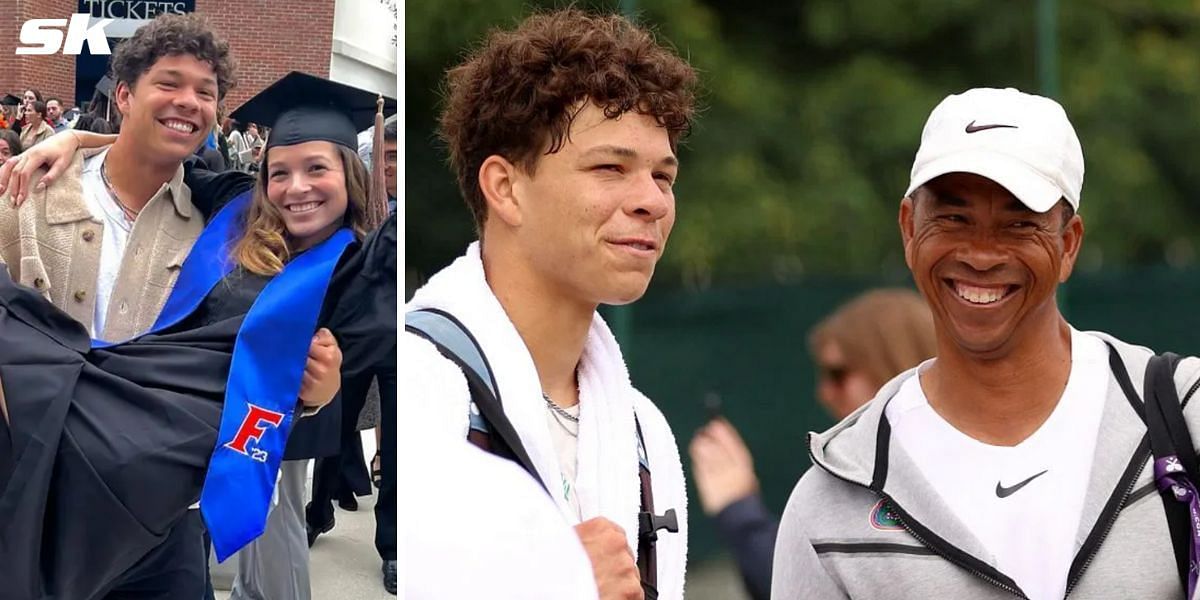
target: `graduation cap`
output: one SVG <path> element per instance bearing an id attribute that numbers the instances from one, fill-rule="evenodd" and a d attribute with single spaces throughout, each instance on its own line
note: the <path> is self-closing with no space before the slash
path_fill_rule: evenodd
<path id="1" fill-rule="evenodd" d="M 112 98 L 114 94 L 115 83 L 113 79 L 106 75 L 105 75 L 98 82 L 95 89 L 108 98 Z"/>
<path id="2" fill-rule="evenodd" d="M 272 128 L 265 149 L 313 141 L 327 141 L 357 150 L 357 132 L 372 126 L 377 109 L 378 94 L 297 71 L 292 71 L 240 106 L 229 116 L 240 122 L 252 122 Z M 384 98 L 384 112 L 396 111 L 396 100 Z"/>
<path id="3" fill-rule="evenodd" d="M 9 106 L 19 106 L 21 103 L 21 98 L 18 97 L 10 93 L 6 93 L 3 97 L 0 97 L 0 105 Z"/>

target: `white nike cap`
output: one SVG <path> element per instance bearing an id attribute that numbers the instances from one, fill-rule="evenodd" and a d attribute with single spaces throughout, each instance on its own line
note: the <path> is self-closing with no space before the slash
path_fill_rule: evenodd
<path id="1" fill-rule="evenodd" d="M 988 178 L 1002 186 L 1033 211 L 1043 213 L 1051 209 L 1063 197 L 1078 211 L 1084 172 L 1083 153 L 1077 136 L 1062 106 L 1050 98 L 1023 93 L 1015 89 L 975 88 L 946 98 L 932 111 L 922 133 L 921 144 L 913 164 L 907 196 L 920 186 L 939 176 L 956 172 L 972 173 Z"/>

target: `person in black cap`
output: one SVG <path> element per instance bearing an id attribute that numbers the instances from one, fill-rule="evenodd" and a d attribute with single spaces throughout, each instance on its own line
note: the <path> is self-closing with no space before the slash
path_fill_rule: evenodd
<path id="1" fill-rule="evenodd" d="M 244 233 L 231 249 L 243 275 L 229 278 L 212 292 L 201 307 L 214 305 L 214 315 L 247 311 L 264 283 L 296 252 L 326 238 L 338 228 L 349 227 L 361 234 L 374 227 L 367 220 L 367 174 L 355 152 L 355 133 L 376 111 L 376 95 L 294 71 L 247 102 L 233 115 L 251 115 L 244 118 L 273 125 L 258 178 L 238 172 L 212 173 L 190 160 L 185 178 L 197 208 L 209 215 L 219 214 L 231 202 L 252 191 L 253 199 L 240 222 Z M 278 487 L 278 505 L 270 513 L 265 535 L 241 552 L 233 597 L 308 599 L 307 563 L 274 563 L 282 558 L 308 555 L 303 517 L 306 457 L 335 455 L 339 444 L 340 407 L 335 406 L 297 423 L 283 453 L 282 478 Z M 388 310 L 367 312 L 369 318 L 360 318 L 361 333 L 339 338 L 346 356 L 342 377 L 361 377 L 354 371 L 389 360 L 395 365 L 395 279 L 391 278 L 388 289 L 377 290 L 379 299 L 355 297 L 361 306 L 389 305 Z M 51 178 L 66 156 L 73 154 L 76 139 L 87 145 L 102 145 L 109 137 L 80 134 L 52 138 L 46 150 L 26 161 L 25 167 L 34 168 L 44 162 L 54 163 L 45 178 Z M 395 541 L 391 542 L 391 589 L 395 589 Z M 394 237 L 394 219 L 390 231 L 375 234 Z M 367 337 L 371 344 L 353 343 Z M 395 511 L 395 493 L 389 510 Z"/>
<path id="2" fill-rule="evenodd" d="M 19 135 L 20 132 L 18 120 L 19 117 L 17 108 L 21 105 L 21 99 L 11 93 L 7 93 L 2 97 L 0 97 L 0 129 L 13 130 Z"/>
<path id="3" fill-rule="evenodd" d="M 112 109 L 112 99 L 115 85 L 111 77 L 105 76 L 97 83 L 92 99 L 88 104 L 86 111 L 77 118 L 72 127 L 77 130 L 108 134 L 113 133 L 119 129 L 120 121 L 120 112 Z"/>

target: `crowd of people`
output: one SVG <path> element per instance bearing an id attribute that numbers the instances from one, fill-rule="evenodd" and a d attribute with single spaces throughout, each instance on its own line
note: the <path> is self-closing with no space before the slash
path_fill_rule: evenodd
<path id="1" fill-rule="evenodd" d="M 219 108 L 238 79 L 229 46 L 202 15 L 160 15 L 118 46 L 89 112 L 64 120 L 59 101 L 28 89 L 18 112 L 5 110 L 5 159 L 0 174 L 0 411 L 0 597 L 17 599 L 213 599 L 208 554 L 222 561 L 237 556 L 232 599 L 311 598 L 308 549 L 333 527 L 331 501 L 355 510 L 355 496 L 375 493 L 376 543 L 382 588 L 396 594 L 395 365 L 396 327 L 396 130 L 395 100 L 309 74 L 291 72 L 241 104 L 228 117 L 245 123 L 251 150 L 230 156 L 218 124 Z M 367 478 L 359 430 L 378 428 L 373 482 Z M 314 495 L 306 511 L 307 471 L 315 460 Z M 370 169 L 360 157 L 363 131 L 374 163 Z"/>
<path id="2" fill-rule="evenodd" d="M 65 110 L 63 101 L 54 97 L 44 98 L 38 89 L 29 88 L 20 95 L 6 94 L 0 100 L 0 158 L 6 159 L 19 154 L 57 133 L 68 129 L 106 134 L 119 134 L 122 118 L 112 99 L 115 89 L 113 79 L 106 77 L 98 83 L 93 97 L 85 111 L 76 106 Z M 208 132 L 203 143 L 195 152 L 209 170 L 216 172 L 235 170 L 251 174 L 258 173 L 262 150 L 271 129 L 252 122 L 240 122 L 230 117 L 218 114 L 219 127 L 215 126 Z"/>

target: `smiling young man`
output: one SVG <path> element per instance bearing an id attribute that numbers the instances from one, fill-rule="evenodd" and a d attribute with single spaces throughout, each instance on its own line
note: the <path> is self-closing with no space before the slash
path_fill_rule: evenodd
<path id="1" fill-rule="evenodd" d="M 1177 598 L 1184 595 L 1163 506 L 1155 490 L 1141 409 L 1142 382 L 1152 352 L 1101 333 L 1077 331 L 1058 312 L 1055 289 L 1071 275 L 1085 231 L 1079 214 L 1084 167 L 1081 146 L 1063 109 L 1054 101 L 1008 89 L 975 89 L 945 98 L 928 119 L 898 217 L 908 266 L 934 317 L 938 356 L 895 378 L 868 405 L 825 433 L 809 436 L 813 466 L 798 483 L 785 512 L 775 552 L 773 598 Z M 1200 361 L 1190 358 L 1178 363 L 1174 383 L 1180 399 L 1188 397 L 1200 371 Z M 1189 408 L 1190 428 L 1197 431 L 1197 415 Z"/>
<path id="2" fill-rule="evenodd" d="M 112 73 L 117 82 L 114 99 L 125 121 L 113 145 L 99 153 L 78 151 L 69 167 L 44 189 L 32 191 L 18 209 L 8 193 L 0 196 L 0 261 L 15 281 L 41 291 L 56 306 L 89 328 L 93 338 L 119 342 L 149 330 L 159 315 L 189 251 L 204 226 L 204 217 L 192 204 L 182 165 L 212 128 L 218 102 L 233 84 L 233 67 L 226 44 L 197 16 L 166 15 L 151 21 L 118 47 L 111 60 Z M 205 588 L 205 560 L 200 513 L 194 509 L 169 532 L 163 532 L 163 542 L 114 583 L 106 598 L 201 598 Z M 68 582 L 47 581 L 47 589 L 54 590 Z"/>
<path id="3" fill-rule="evenodd" d="M 469 419 L 476 407 L 464 376 L 434 377 L 449 362 L 433 344 L 414 332 L 403 336 L 411 375 L 403 384 L 407 403 L 435 405 L 445 416 L 446 434 L 466 439 L 521 463 L 549 492 L 565 521 L 572 524 L 591 561 L 600 598 L 660 597 L 682 599 L 686 546 L 686 495 L 674 435 L 659 410 L 632 386 L 618 344 L 596 309 L 599 305 L 635 302 L 645 292 L 675 221 L 673 186 L 678 170 L 676 146 L 692 119 L 696 76 L 689 65 L 625 18 L 564 10 L 530 17 L 513 31 L 492 33 L 478 52 L 449 72 L 448 93 L 441 124 L 461 190 L 474 217 L 480 241 L 416 292 L 407 311 L 443 311 L 469 331 L 489 363 L 505 418 L 517 438 L 507 437 L 497 418 Z M 648 522 L 650 509 L 658 517 L 673 509 L 679 531 L 658 530 L 656 550 L 649 551 L 650 532 L 639 536 L 639 522 Z M 522 582 L 530 592 L 536 598 L 537 582 Z"/>
<path id="4" fill-rule="evenodd" d="M 154 20 L 121 45 L 113 55 L 111 67 L 116 84 L 115 99 L 123 119 L 122 130 L 110 147 L 98 153 L 79 150 L 64 173 L 44 189 L 28 192 L 28 201 L 16 209 L 7 194 L 0 199 L 0 258 L 16 282 L 42 290 L 53 303 L 90 329 L 94 338 L 121 341 L 148 329 L 165 301 L 187 253 L 204 226 L 204 218 L 192 205 L 188 188 L 183 184 L 183 161 L 200 145 L 215 120 L 217 103 L 234 83 L 228 48 L 200 17 L 169 15 Z"/>

